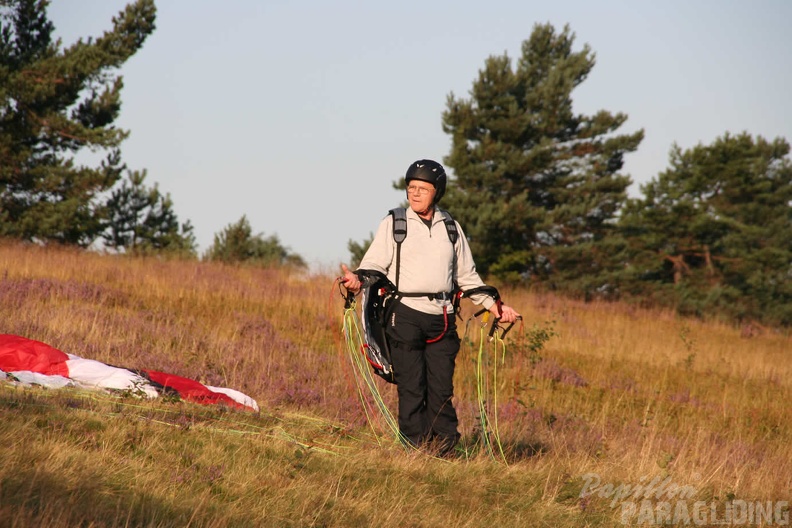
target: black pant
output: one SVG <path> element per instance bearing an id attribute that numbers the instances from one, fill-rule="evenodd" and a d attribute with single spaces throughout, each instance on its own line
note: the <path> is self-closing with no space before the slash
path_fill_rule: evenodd
<path id="1" fill-rule="evenodd" d="M 452 403 L 455 360 L 460 347 L 460 341 L 456 331 L 455 314 L 449 312 L 448 316 L 427 314 L 407 307 L 397 302 L 386 322 L 386 333 L 389 342 L 398 394 L 398 420 L 401 433 L 413 444 L 418 445 L 428 441 L 437 441 L 442 449 L 452 449 L 459 440 L 457 415 Z M 433 339 L 443 333 L 447 321 L 447 327 L 442 338 L 434 343 L 426 343 L 427 339 Z"/>

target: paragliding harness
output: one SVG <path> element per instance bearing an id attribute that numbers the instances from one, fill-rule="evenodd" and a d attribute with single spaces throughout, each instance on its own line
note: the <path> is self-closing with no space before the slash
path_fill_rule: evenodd
<path id="1" fill-rule="evenodd" d="M 363 286 L 361 290 L 362 324 L 364 330 L 365 340 L 363 347 L 366 359 L 376 374 L 390 383 L 396 383 L 388 341 L 385 333 L 386 323 L 395 304 L 403 297 L 425 297 L 442 303 L 445 322 L 444 330 L 437 336 L 427 339 L 427 343 L 437 342 L 445 336 L 448 328 L 448 306 L 452 304 L 454 313 L 460 318 L 460 302 L 462 298 L 478 294 L 486 294 L 494 299 L 500 313 L 501 300 L 498 290 L 491 286 L 481 286 L 462 292 L 455 283 L 452 292 L 402 292 L 398 289 L 401 245 L 407 234 L 406 208 L 396 208 L 389 211 L 393 219 L 393 237 L 396 244 L 396 284 L 392 283 L 385 275 L 378 271 L 361 269 L 354 272 L 360 277 Z M 437 209 L 441 212 L 450 242 L 455 245 L 459 236 L 455 221 L 447 211 Z M 498 327 L 499 317 L 495 317 L 488 335 L 491 341 Z M 473 316 L 477 317 L 489 311 L 483 308 Z M 511 328 L 513 324 L 502 331 L 501 339 Z M 347 307 L 351 304 L 352 298 L 346 297 Z"/>
<path id="2" fill-rule="evenodd" d="M 459 319 L 464 319 L 460 311 L 460 299 L 478 294 L 493 297 L 500 315 L 502 302 L 496 288 L 484 285 L 462 292 L 455 281 L 453 292 L 428 293 L 399 292 L 397 285 L 399 276 L 400 245 L 406 239 L 407 225 L 405 210 L 395 209 L 389 212 L 393 217 L 393 237 L 397 245 L 395 259 L 397 284 L 393 284 L 383 273 L 373 270 L 360 269 L 353 272 L 360 278 L 361 288 L 358 299 L 352 291 L 341 289 L 344 277 L 335 280 L 345 301 L 343 327 L 347 356 L 351 363 L 355 384 L 370 426 L 380 442 L 375 423 L 385 426 L 405 449 L 415 449 L 414 445 L 402 434 L 396 417 L 383 397 L 376 380 L 377 376 L 392 384 L 396 383 L 388 340 L 386 336 L 386 325 L 397 302 L 403 297 L 426 297 L 443 303 L 445 318 L 451 305 Z M 514 323 L 504 329 L 499 326 L 500 317 L 483 308 L 466 321 L 465 336 L 472 321 L 479 320 L 478 352 L 474 359 L 475 369 L 476 398 L 478 403 L 477 430 L 480 435 L 483 448 L 493 459 L 506 460 L 498 431 L 497 410 L 498 365 L 506 354 L 503 339 Z M 459 233 L 452 218 L 445 211 L 441 211 L 450 241 L 456 245 Z M 426 341 L 432 342 L 441 340 L 448 328 L 448 319 L 441 335 Z M 487 334 L 486 327 L 493 320 Z M 362 308 L 358 316 L 358 305 Z"/>
<path id="3" fill-rule="evenodd" d="M 427 297 L 431 300 L 452 301 L 453 292 L 434 292 L 430 293 L 410 292 L 402 292 L 398 290 L 399 280 L 401 244 L 406 238 L 407 230 L 406 207 L 390 209 L 389 213 L 392 217 L 392 235 L 397 247 L 395 260 L 396 272 L 396 284 L 394 284 L 381 272 L 363 269 L 355 272 L 360 278 L 363 285 L 361 293 L 362 303 L 362 322 L 366 343 L 363 345 L 366 357 L 376 374 L 391 383 L 396 383 L 392 366 L 390 350 L 385 331 L 385 324 L 395 303 L 404 297 Z M 459 237 L 455 222 L 449 213 L 440 209 L 449 239 L 454 245 Z M 442 334 L 427 341 L 432 342 L 439 340 L 445 333 L 445 329 Z"/>

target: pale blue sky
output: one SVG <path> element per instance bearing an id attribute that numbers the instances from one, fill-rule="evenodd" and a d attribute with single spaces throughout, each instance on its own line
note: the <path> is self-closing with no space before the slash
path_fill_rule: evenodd
<path id="1" fill-rule="evenodd" d="M 646 136 L 638 151 L 626 158 L 625 170 L 635 182 L 629 191 L 636 196 L 641 185 L 667 167 L 669 149 L 674 142 L 685 148 L 712 141 L 726 132 L 792 138 L 792 2 L 781 0 L 671 0 L 652 2 L 639 0 L 477 1 L 328 2 L 159 0 L 156 31 L 124 67 L 123 110 L 117 123 L 132 133 L 121 149 L 130 169 L 148 169 L 148 182 L 171 194 L 180 220 L 192 220 L 201 253 L 212 243 L 214 235 L 246 214 L 255 233 L 276 234 L 283 244 L 315 268 L 334 270 L 348 259 L 347 240 L 365 240 L 385 214 L 403 198 L 391 185 L 416 158 L 442 159 L 450 150 L 450 138 L 440 128 L 447 95 L 466 97 L 487 56 L 507 53 L 514 61 L 535 23 L 550 22 L 560 31 L 566 23 L 576 35 L 575 50 L 588 43 L 598 62 L 587 80 L 573 94 L 574 111 L 589 114 L 601 109 L 629 115 L 623 133 L 643 128 Z M 80 37 L 97 36 L 111 27 L 111 18 L 129 2 L 125 0 L 53 0 L 48 13 L 65 45 Z"/>

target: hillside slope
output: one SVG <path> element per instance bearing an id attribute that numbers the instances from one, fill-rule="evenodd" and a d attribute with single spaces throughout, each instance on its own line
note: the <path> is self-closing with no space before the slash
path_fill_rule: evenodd
<path id="1" fill-rule="evenodd" d="M 403 526 L 602 526 L 668 520 L 684 525 L 683 509 L 693 515 L 695 502 L 705 505 L 697 525 L 717 524 L 749 505 L 752 517 L 787 514 L 792 487 L 792 369 L 790 336 L 759 329 L 747 332 L 719 324 L 680 319 L 669 312 L 642 310 L 623 305 L 589 304 L 505 289 L 501 293 L 525 318 L 525 326 L 510 333 L 498 383 L 499 427 L 508 463 L 493 460 L 475 450 L 473 369 L 475 340 L 460 353 L 456 382 L 465 453 L 450 461 L 401 449 L 379 429 L 367 426 L 340 340 L 342 301 L 331 277 L 205 263 L 126 258 L 0 243 L 0 331 L 42 341 L 66 352 L 112 364 L 159 370 L 242 391 L 259 401 L 260 413 L 168 401 L 143 401 L 131 395 L 69 389 L 47 390 L 0 381 L 0 526 L 360 526 L 380 524 Z M 386 403 L 394 404 L 392 387 L 382 385 Z"/>

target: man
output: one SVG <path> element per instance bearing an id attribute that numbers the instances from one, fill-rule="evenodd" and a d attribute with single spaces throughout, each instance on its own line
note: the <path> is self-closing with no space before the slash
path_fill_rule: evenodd
<path id="1" fill-rule="evenodd" d="M 454 221 L 458 235 L 455 243 L 447 236 L 443 213 L 436 207 L 445 192 L 447 177 L 442 165 L 432 160 L 419 160 L 410 165 L 405 176 L 409 206 L 406 212 L 407 234 L 399 250 L 393 236 L 393 218 L 390 214 L 383 219 L 373 240 L 359 266 L 359 270 L 374 270 L 384 274 L 396 285 L 398 302 L 394 302 L 386 320 L 386 330 L 397 387 L 399 428 L 404 437 L 416 446 L 435 442 L 441 452 L 451 451 L 459 440 L 457 414 L 452 404 L 455 361 L 460 345 L 452 303 L 455 284 L 464 292 L 484 284 L 477 272 L 467 241 L 459 224 Z M 521 317 L 514 309 L 483 294 L 470 296 L 473 303 L 482 305 L 508 324 Z M 342 264 L 343 281 L 346 288 L 356 294 L 362 286 L 359 276 Z"/>

